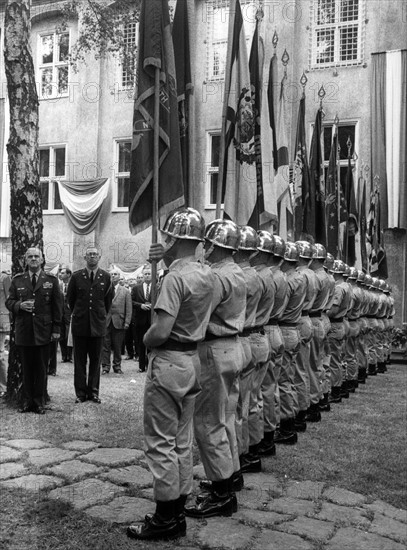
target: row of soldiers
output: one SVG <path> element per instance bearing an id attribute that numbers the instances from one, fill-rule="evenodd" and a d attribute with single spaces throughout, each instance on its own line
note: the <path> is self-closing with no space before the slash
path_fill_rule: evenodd
<path id="1" fill-rule="evenodd" d="M 306 241 L 286 242 L 279 236 L 245 226 L 239 227 L 231 220 L 216 220 L 205 226 L 202 215 L 189 208 L 176 211 L 168 218 L 163 230 L 165 245 L 152 245 L 150 257 L 156 260 L 163 259 L 169 269 L 161 284 L 152 325 L 145 337 L 145 344 L 150 350 L 144 402 L 144 426 L 147 460 L 153 475 L 156 512 L 147 516 L 143 523 L 128 526 L 128 536 L 138 539 L 170 538 L 186 534 L 185 515 L 198 518 L 232 515 L 237 509 L 236 491 L 243 489 L 245 473 L 262 471 L 261 457 L 276 454 L 276 444 L 295 444 L 309 422 L 320 422 L 322 412 L 347 397 L 371 374 L 384 370 L 389 353 L 390 328 L 394 305 L 388 285 L 334 259 L 321 244 L 312 244 Z M 192 489 L 192 429 L 207 478 L 201 482 L 202 492 L 193 504 L 185 504 Z M 204 261 L 195 261 L 197 244 L 204 242 Z"/>

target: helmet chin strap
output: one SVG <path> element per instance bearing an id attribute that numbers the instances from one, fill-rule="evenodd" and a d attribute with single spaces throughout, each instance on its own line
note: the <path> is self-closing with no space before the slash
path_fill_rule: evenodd
<path id="1" fill-rule="evenodd" d="M 260 251 L 256 250 L 258 251 L 256 251 L 251 254 L 250 253 L 249 260 L 252 260 L 260 254 Z"/>
<path id="2" fill-rule="evenodd" d="M 214 250 L 215 246 L 213 243 L 212 243 L 210 247 L 206 250 L 204 252 L 204 260 L 207 261 L 208 261 L 208 259 L 212 254 Z"/>

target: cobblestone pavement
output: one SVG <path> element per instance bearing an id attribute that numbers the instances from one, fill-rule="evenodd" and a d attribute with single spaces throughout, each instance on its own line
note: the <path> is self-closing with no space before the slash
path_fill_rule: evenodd
<path id="1" fill-rule="evenodd" d="M 188 525 L 187 536 L 179 540 L 178 546 L 182 548 L 212 548 L 264 550 L 405 550 L 407 543 L 407 511 L 396 508 L 380 500 L 370 501 L 362 495 L 322 483 L 306 481 L 298 482 L 287 479 L 283 483 L 271 474 L 246 474 L 244 490 L 237 494 L 240 509 L 230 518 L 213 518 L 205 520 L 187 519 Z M 154 510 L 152 499 L 152 477 L 145 463 L 143 451 L 129 448 L 103 448 L 95 441 L 71 441 L 56 448 L 46 441 L 33 439 L 3 439 L 0 443 L 0 487 L 18 488 L 25 491 L 46 491 L 49 498 L 69 502 L 75 509 L 110 523 L 125 525 L 144 518 L 145 514 Z M 203 474 L 203 466 L 195 466 L 196 491 Z"/>

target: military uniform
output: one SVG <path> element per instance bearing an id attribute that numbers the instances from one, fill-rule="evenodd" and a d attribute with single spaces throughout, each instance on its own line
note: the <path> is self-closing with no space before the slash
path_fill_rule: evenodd
<path id="1" fill-rule="evenodd" d="M 100 367 L 103 342 L 106 331 L 106 323 L 107 313 L 110 309 L 113 295 L 111 285 L 111 279 L 109 273 L 99 268 L 95 272 L 93 283 L 86 267 L 73 273 L 68 286 L 67 295 L 67 301 L 72 312 L 71 322 L 74 347 L 74 386 L 77 399 L 82 400 L 90 399 L 97 400 L 99 395 L 100 377 Z M 86 364 L 89 355 L 89 368 L 87 377 Z"/>
<path id="2" fill-rule="evenodd" d="M 48 274 L 41 270 L 36 273 L 36 283 L 34 288 L 28 271 L 18 274 L 12 279 L 6 304 L 7 308 L 12 312 L 14 319 L 15 342 L 19 350 L 22 366 L 24 407 L 39 410 L 43 409 L 45 402 L 47 371 L 50 350 L 51 334 L 60 334 L 60 329 L 62 313 L 62 304 L 58 279 L 54 275 Z M 29 312 L 20 308 L 21 303 L 32 298 L 35 302 L 33 311 Z"/>

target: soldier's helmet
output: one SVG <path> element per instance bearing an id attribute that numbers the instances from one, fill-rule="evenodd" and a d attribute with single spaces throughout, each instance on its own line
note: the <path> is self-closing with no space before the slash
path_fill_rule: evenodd
<path id="1" fill-rule="evenodd" d="M 332 254 L 328 252 L 327 252 L 325 261 L 324 263 L 324 267 L 330 271 L 331 271 L 332 268 L 335 260 Z"/>
<path id="2" fill-rule="evenodd" d="M 181 239 L 204 241 L 205 225 L 204 219 L 198 211 L 190 207 L 184 207 L 176 210 L 169 215 L 161 232 L 174 238 Z"/>
<path id="3" fill-rule="evenodd" d="M 366 276 L 364 272 L 361 270 L 358 271 L 357 282 L 361 282 L 359 283 L 364 284 Z"/>
<path id="4" fill-rule="evenodd" d="M 345 277 L 349 277 L 350 272 L 350 268 L 345 262 L 345 271 L 343 275 Z"/>
<path id="5" fill-rule="evenodd" d="M 387 290 L 387 286 L 388 286 L 386 281 L 381 279 L 380 282 L 380 283 L 379 287 L 382 292 L 386 292 Z"/>
<path id="6" fill-rule="evenodd" d="M 350 279 L 357 280 L 358 278 L 358 272 L 357 268 L 354 267 L 350 267 L 349 269 L 349 273 L 348 278 Z"/>
<path id="7" fill-rule="evenodd" d="M 240 229 L 232 220 L 218 219 L 211 222 L 207 225 L 204 238 L 208 241 L 220 247 L 234 250 L 238 250 L 240 239 Z"/>
<path id="8" fill-rule="evenodd" d="M 259 251 L 269 253 L 269 254 L 273 253 L 274 247 L 274 242 L 273 237 L 268 231 L 262 230 L 257 232 L 259 239 L 259 244 L 257 248 Z"/>
<path id="9" fill-rule="evenodd" d="M 285 241 L 278 235 L 272 235 L 273 243 L 273 248 L 272 252 L 274 256 L 278 256 L 279 257 L 284 258 L 285 252 Z"/>
<path id="10" fill-rule="evenodd" d="M 324 261 L 327 257 L 327 253 L 325 248 L 322 244 L 318 243 L 316 243 L 313 248 L 313 258 L 316 259 L 324 259 Z"/>
<path id="11" fill-rule="evenodd" d="M 373 279 L 369 274 L 367 274 L 365 275 L 365 279 L 364 283 L 366 287 L 370 287 L 372 283 Z"/>
<path id="12" fill-rule="evenodd" d="M 251 227 L 246 225 L 246 226 L 239 226 L 240 232 L 240 237 L 239 250 L 252 251 L 256 251 L 259 243 L 259 238 L 256 230 Z"/>
<path id="13" fill-rule="evenodd" d="M 299 257 L 307 259 L 312 259 L 313 255 L 313 245 L 307 241 L 300 240 L 302 241 L 296 241 L 295 245 L 296 244 L 299 250 Z"/>
<path id="14" fill-rule="evenodd" d="M 296 243 L 292 242 L 286 242 L 285 247 L 284 260 L 292 262 L 297 262 L 299 259 L 299 248 L 298 248 Z"/>
<path id="15" fill-rule="evenodd" d="M 380 280 L 378 278 L 374 277 L 372 280 L 372 282 L 370 286 L 373 288 L 378 289 L 379 289 L 380 285 Z"/>
<path id="16" fill-rule="evenodd" d="M 346 268 L 347 268 L 346 264 L 343 261 L 339 260 L 334 260 L 332 267 L 329 270 L 334 273 L 342 274 L 346 273 Z"/>

